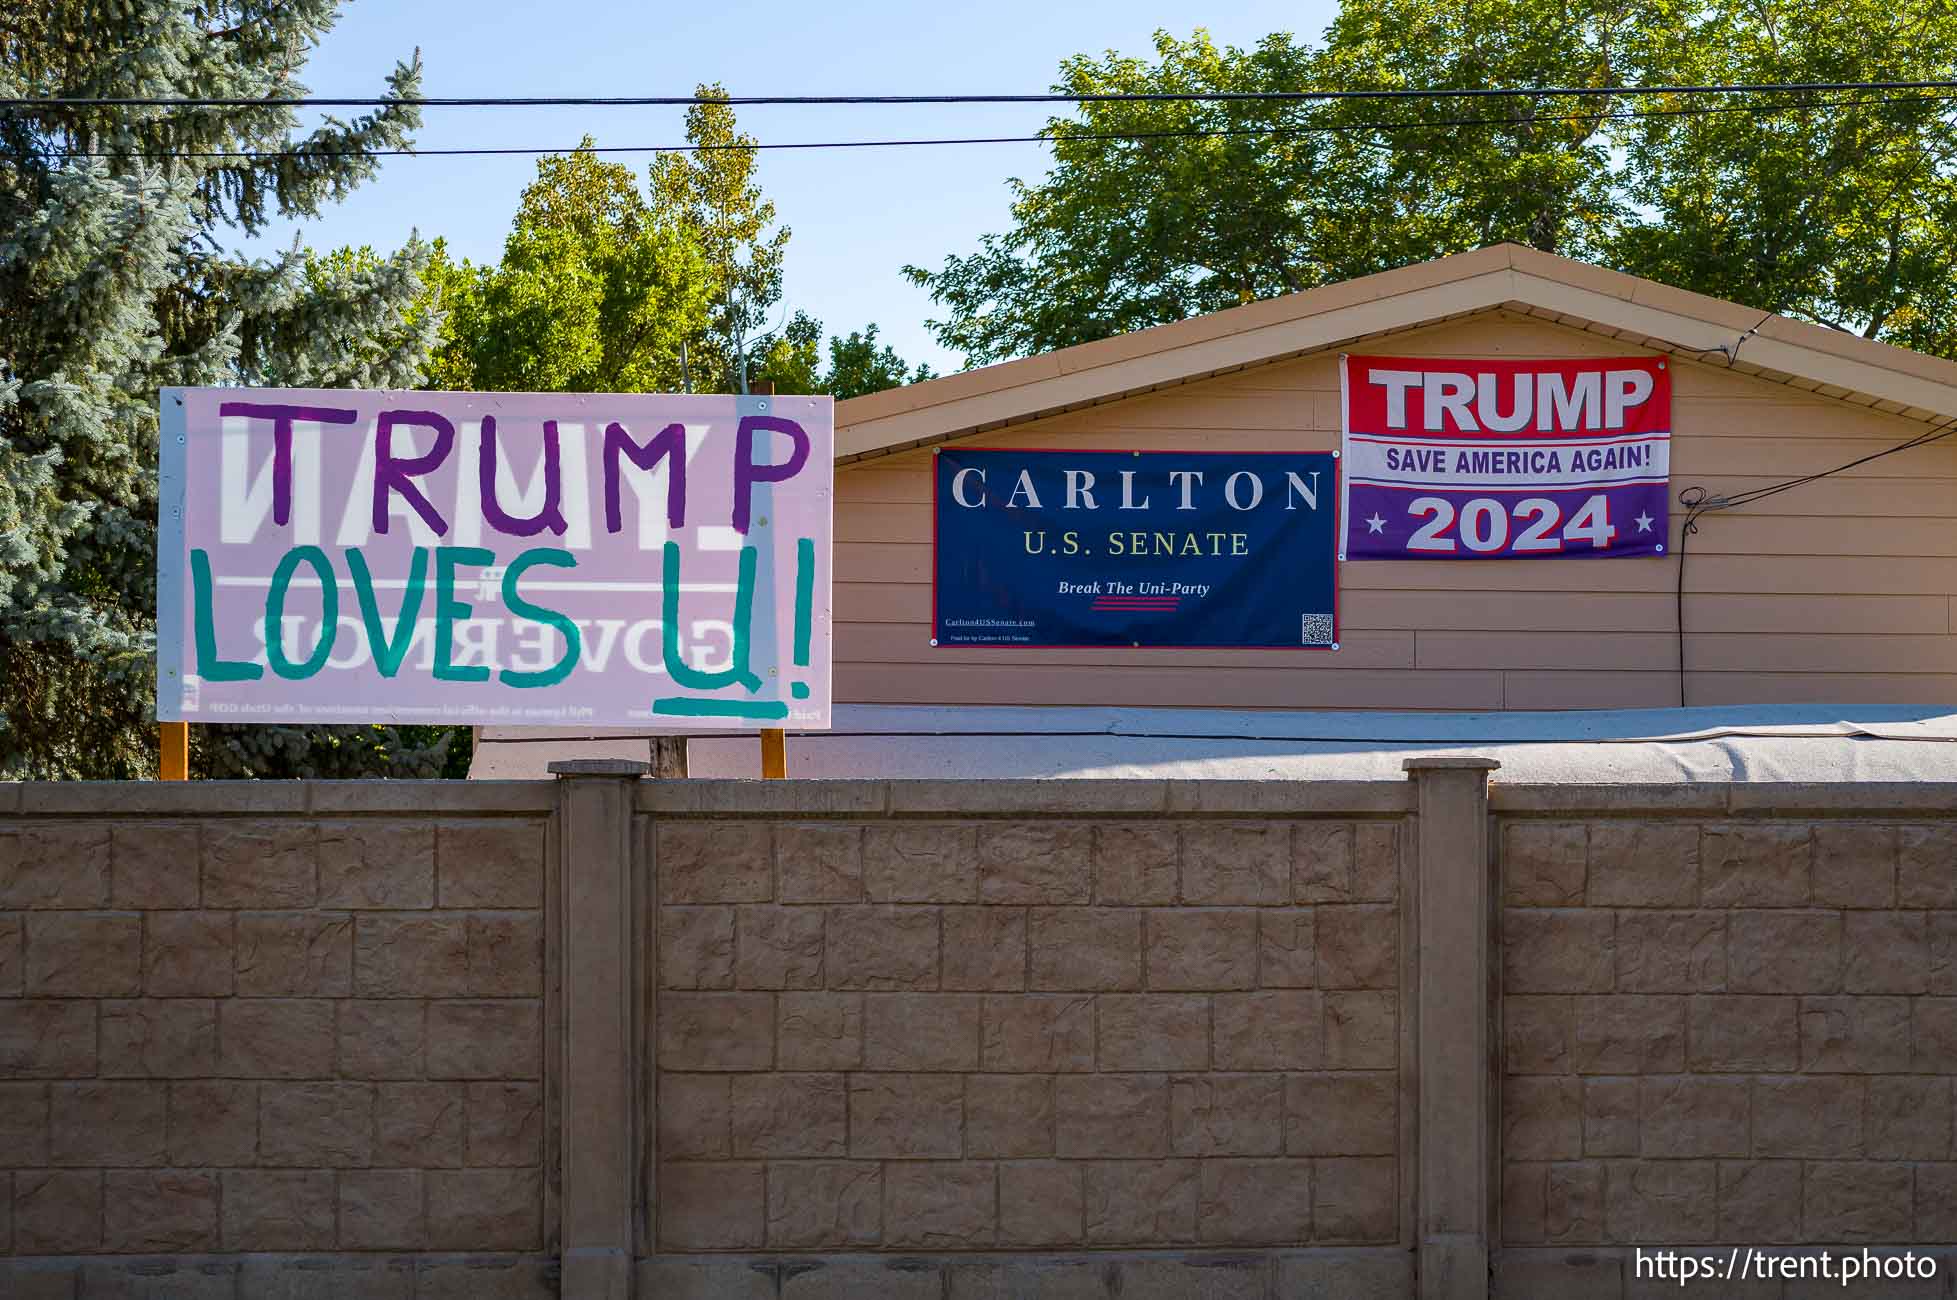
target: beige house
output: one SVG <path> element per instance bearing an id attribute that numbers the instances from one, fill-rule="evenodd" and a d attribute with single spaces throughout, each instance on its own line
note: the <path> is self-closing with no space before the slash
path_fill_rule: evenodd
<path id="1" fill-rule="evenodd" d="M 842 402 L 838 405 L 834 688 L 840 729 L 888 714 L 957 731 L 962 711 L 976 706 L 1099 709 L 1510 711 L 1651 709 L 1804 706 L 1871 712 L 1898 705 L 1938 714 L 1957 704 L 1957 439 L 1911 448 L 1740 509 L 1707 514 L 1688 543 L 1681 599 L 1678 507 L 1666 558 L 1561 562 L 1357 562 L 1342 564 L 1342 649 L 1331 654 L 1185 650 L 936 648 L 931 645 L 932 447 L 965 440 L 1003 448 L 1331 450 L 1340 444 L 1339 354 L 1345 350 L 1472 358 L 1584 357 L 1658 352 L 1673 357 L 1672 488 L 1724 496 L 1844 465 L 1957 422 L 1957 364 L 1508 244 Z M 479 774 L 523 775 L 572 739 L 484 729 Z"/>

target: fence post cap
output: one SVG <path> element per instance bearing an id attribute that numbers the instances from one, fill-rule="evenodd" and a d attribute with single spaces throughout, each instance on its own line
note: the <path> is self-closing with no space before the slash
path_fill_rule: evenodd
<path id="1" fill-rule="evenodd" d="M 551 775 L 562 776 L 644 777 L 651 771 L 651 764 L 645 761 L 610 758 L 551 760 L 547 769 Z"/>
<path id="2" fill-rule="evenodd" d="M 1482 756 L 1469 754 L 1441 754 L 1409 757 L 1403 760 L 1403 770 L 1410 773 L 1435 770 L 1468 770 L 1491 771 L 1499 769 L 1501 765 L 1498 760 Z"/>

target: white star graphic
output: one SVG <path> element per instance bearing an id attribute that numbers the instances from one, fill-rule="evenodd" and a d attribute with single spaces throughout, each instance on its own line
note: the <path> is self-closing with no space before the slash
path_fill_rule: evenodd
<path id="1" fill-rule="evenodd" d="M 1383 534 L 1385 520 L 1375 512 L 1375 515 L 1368 518 L 1364 521 L 1368 524 L 1369 534 Z"/>
<path id="2" fill-rule="evenodd" d="M 1646 513 L 1642 513 L 1633 521 L 1638 525 L 1638 529 L 1640 533 L 1650 532 L 1654 519 Z"/>

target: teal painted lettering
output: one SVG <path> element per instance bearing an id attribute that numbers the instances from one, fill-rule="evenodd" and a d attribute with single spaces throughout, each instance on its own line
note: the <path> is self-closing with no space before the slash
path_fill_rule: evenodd
<path id="1" fill-rule="evenodd" d="M 812 607 L 815 572 L 815 552 L 813 539 L 800 537 L 797 541 L 797 580 L 794 633 L 794 664 L 806 667 L 810 662 L 810 648 L 813 613 Z"/>
<path id="2" fill-rule="evenodd" d="M 219 657 L 216 645 L 212 590 L 213 586 L 209 557 L 204 549 L 191 549 L 191 560 L 193 579 L 194 631 L 197 676 L 204 680 L 214 682 L 256 680 L 263 676 L 263 666 L 247 661 L 229 660 Z"/>
<path id="3" fill-rule="evenodd" d="M 751 701 L 736 699 L 705 699 L 694 697 L 668 697 L 654 700 L 652 712 L 657 715 L 693 717 L 734 717 L 759 720 L 784 720 L 789 714 L 787 703 L 779 701 Z"/>
<path id="4" fill-rule="evenodd" d="M 453 664 L 454 626 L 457 621 L 467 619 L 473 610 L 471 605 L 455 597 L 455 570 L 458 565 L 485 567 L 495 564 L 494 552 L 480 547 L 437 547 L 436 552 L 435 650 L 433 676 L 439 681 L 480 682 L 489 680 L 490 670 L 487 665 L 462 667 Z"/>
<path id="5" fill-rule="evenodd" d="M 568 677 L 577 662 L 581 648 L 581 635 L 575 621 L 560 612 L 536 605 L 521 596 L 518 590 L 519 577 L 530 567 L 539 564 L 562 568 L 576 568 L 577 562 L 570 551 L 550 548 L 535 548 L 521 552 L 506 569 L 502 585 L 503 602 L 512 614 L 554 627 L 565 638 L 565 652 L 552 668 L 536 671 L 505 669 L 499 675 L 503 683 L 515 688 L 534 688 L 555 685 Z"/>
<path id="6" fill-rule="evenodd" d="M 665 668 L 676 685 L 695 690 L 714 690 L 737 683 L 752 693 L 759 691 L 762 680 L 749 669 L 751 625 L 757 554 L 755 546 L 741 547 L 736 594 L 732 623 L 732 646 L 729 669 L 717 672 L 700 671 L 686 664 L 679 649 L 681 556 L 679 544 L 669 541 L 664 544 L 662 578 L 663 655 Z"/>
<path id="7" fill-rule="evenodd" d="M 338 607 L 337 582 L 327 556 L 321 548 L 309 545 L 292 548 L 281 559 L 273 573 L 265 604 L 265 636 L 267 657 L 274 673 L 283 679 L 298 680 L 309 678 L 323 668 L 331 655 L 338 630 Z M 293 664 L 284 652 L 282 630 L 284 609 L 289 587 L 300 564 L 310 565 L 320 579 L 322 610 L 320 631 L 310 656 L 302 663 Z"/>
<path id="8" fill-rule="evenodd" d="M 391 639 L 383 631 L 370 569 L 359 548 L 345 551 L 369 644 L 372 650 L 376 667 L 384 678 L 395 677 L 411 643 L 417 615 L 425 591 L 427 568 L 427 551 L 416 546 L 412 551 L 411 569 Z"/>

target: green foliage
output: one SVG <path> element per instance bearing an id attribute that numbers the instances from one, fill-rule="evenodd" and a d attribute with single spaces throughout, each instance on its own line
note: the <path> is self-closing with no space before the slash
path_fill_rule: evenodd
<path id="1" fill-rule="evenodd" d="M 828 343 L 829 367 L 820 390 L 841 400 L 936 377 L 929 365 L 920 363 L 913 371 L 888 343 L 879 348 L 877 344 L 878 327 L 872 322 L 864 331 L 854 331 L 846 338 L 832 336 Z"/>
<path id="2" fill-rule="evenodd" d="M 1089 103 L 1049 123 L 1054 163 L 1037 183 L 1014 181 L 1013 226 L 933 269 L 905 268 L 947 310 L 934 331 L 973 364 L 1042 351 L 1500 241 L 1514 241 L 1926 350 L 1957 354 L 1956 272 L 1947 251 L 1957 233 L 1952 100 L 1856 94 L 1640 98 L 1552 96 L 1452 99 Z M 1158 34 L 1154 59 L 1077 57 L 1064 63 L 1055 89 L 1064 93 L 1412 89 L 1944 79 L 1957 76 L 1957 16 L 1943 0 L 1849 0 L 1826 7 L 1771 0 L 1348 0 L 1320 46 L 1274 34 L 1250 50 Z M 1751 111 L 1831 100 L 1852 102 L 1837 110 Z"/>
<path id="3" fill-rule="evenodd" d="M 169 385 L 413 385 L 437 321 L 416 307 L 428 250 L 416 241 L 389 257 L 364 250 L 314 257 L 296 248 L 269 262 L 225 253 L 226 238 L 259 230 L 274 216 L 310 217 L 369 176 L 376 165 L 360 151 L 402 146 L 418 122 L 419 62 L 398 65 L 388 80 L 390 102 L 374 113 L 300 133 L 296 110 L 265 101 L 305 95 L 299 76 L 307 54 L 337 18 L 338 0 L 285 0 L 274 6 L 228 0 L 49 0 L 0 8 L 0 97 L 196 97 L 239 99 L 244 105 L 200 110 L 48 107 L 0 114 L 0 776 L 140 776 L 153 773 L 157 388 Z M 346 728 L 200 728 L 242 771 L 276 776 L 304 769 L 315 745 L 344 746 Z M 393 769 L 411 748 L 415 767 L 447 761 L 443 740 L 394 743 Z M 251 160 L 217 155 L 270 150 L 283 156 Z"/>

